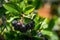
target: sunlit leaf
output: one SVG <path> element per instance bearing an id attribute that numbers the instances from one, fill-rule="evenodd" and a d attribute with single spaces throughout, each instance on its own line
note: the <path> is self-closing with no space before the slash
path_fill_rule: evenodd
<path id="1" fill-rule="evenodd" d="M 57 37 L 56 33 L 53 32 L 48 30 L 43 30 L 41 31 L 43 35 L 48 35 L 50 38 L 50 40 L 58 40 L 58 35 Z"/>
<path id="2" fill-rule="evenodd" d="M 19 16 L 14 16 L 16 17 L 10 17 L 10 19 L 6 21 L 10 23 L 11 22 L 16 18 L 19 18 Z"/>
<path id="3" fill-rule="evenodd" d="M 28 14 L 31 13 L 34 9 L 34 7 L 32 6 L 27 6 L 24 11 L 26 13 L 24 14 Z"/>
<path id="4" fill-rule="evenodd" d="M 33 7 L 34 5 L 35 9 L 37 9 L 41 7 L 42 5 L 42 1 L 40 0 L 34 0 Z"/>
<path id="5" fill-rule="evenodd" d="M 48 28 L 46 29 L 51 30 L 53 29 L 51 28 L 53 28 L 55 24 L 55 20 L 53 19 L 52 19 L 49 21 Z"/>
<path id="6" fill-rule="evenodd" d="M 9 4 L 4 4 L 4 6 L 3 4 L 4 8 L 11 12 L 15 13 L 19 13 L 20 12 L 16 9 L 18 8 L 16 4 L 16 6 L 12 4 L 13 5 Z"/>

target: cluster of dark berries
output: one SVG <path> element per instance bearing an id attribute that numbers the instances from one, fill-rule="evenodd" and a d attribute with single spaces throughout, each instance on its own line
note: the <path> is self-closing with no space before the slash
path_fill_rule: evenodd
<path id="1" fill-rule="evenodd" d="M 19 30 L 21 32 L 25 32 L 29 29 L 33 29 L 35 24 L 35 22 L 33 20 L 27 24 L 22 23 L 15 20 L 12 22 L 12 26 L 13 25 L 15 30 Z"/>

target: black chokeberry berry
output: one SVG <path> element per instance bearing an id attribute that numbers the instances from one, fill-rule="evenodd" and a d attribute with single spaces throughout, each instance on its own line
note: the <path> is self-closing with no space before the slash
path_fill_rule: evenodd
<path id="1" fill-rule="evenodd" d="M 42 37 L 43 36 L 41 32 L 38 32 L 37 35 L 38 37 Z"/>
<path id="2" fill-rule="evenodd" d="M 18 30 L 18 26 L 17 25 L 18 21 L 16 20 L 15 19 L 12 23 L 12 25 L 13 25 L 15 30 Z"/>
<path id="3" fill-rule="evenodd" d="M 19 22 L 15 25 L 17 25 L 17 27 L 22 27 L 23 24 Z"/>
<path id="4" fill-rule="evenodd" d="M 36 22 L 32 21 L 26 25 L 28 29 L 33 29 L 35 25 L 35 23 Z"/>
<path id="5" fill-rule="evenodd" d="M 26 32 L 27 30 L 27 26 L 26 28 L 25 24 L 18 22 L 16 20 L 12 22 L 12 26 L 13 25 L 15 30 L 17 30 L 21 32 Z"/>
<path id="6" fill-rule="evenodd" d="M 17 30 L 21 32 L 25 32 L 29 29 L 33 29 L 35 25 L 35 22 L 33 20 L 26 25 L 22 23 L 15 20 L 12 22 L 12 26 L 13 25 L 15 30 Z"/>
<path id="7" fill-rule="evenodd" d="M 15 19 L 12 23 L 13 26 L 16 26 L 17 22 Z"/>
<path id="8" fill-rule="evenodd" d="M 27 28 L 25 24 L 22 24 L 22 26 L 20 26 L 20 31 L 22 32 L 26 32 L 27 30 Z"/>

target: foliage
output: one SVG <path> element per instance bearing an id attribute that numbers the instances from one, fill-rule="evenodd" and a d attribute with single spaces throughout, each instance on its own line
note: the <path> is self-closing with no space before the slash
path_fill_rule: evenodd
<path id="1" fill-rule="evenodd" d="M 50 20 L 46 18 L 39 17 L 37 13 L 36 10 L 38 10 L 38 8 L 40 8 L 42 6 L 42 1 L 39 0 L 9 0 L 8 2 L 4 2 L 2 7 L 0 7 L 0 15 L 2 16 L 0 18 L 2 18 L 2 17 L 4 15 L 6 18 L 3 21 L 6 19 L 6 21 L 5 21 L 6 23 L 4 24 L 4 21 L 2 25 L 0 25 L 0 32 L 1 34 L 4 34 L 5 40 L 28 40 L 28 39 L 31 39 L 31 40 L 33 39 L 33 40 L 43 40 L 44 39 L 44 35 L 48 36 L 47 38 L 50 40 L 58 40 L 58 37 L 57 36 L 56 33 L 54 34 L 54 32 L 52 32 L 52 29 L 55 23 L 55 19 L 54 18 Z M 35 22 L 35 24 L 33 29 L 30 29 L 28 28 L 28 30 L 26 32 L 22 32 L 20 30 L 15 30 L 13 25 L 12 25 L 12 23 L 14 20 L 17 20 L 17 21 L 23 20 L 23 24 L 27 25 L 30 22 L 33 20 Z M 43 35 L 43 37 L 40 37 L 38 36 L 38 32 L 41 32 L 42 34 L 39 35 Z M 3 24 L 4 24 L 4 25 Z M 5 26 L 6 25 L 6 26 Z M 29 27 L 29 26 L 28 26 Z M 16 27 L 17 28 L 17 27 Z M 23 29 L 22 29 L 23 30 Z"/>

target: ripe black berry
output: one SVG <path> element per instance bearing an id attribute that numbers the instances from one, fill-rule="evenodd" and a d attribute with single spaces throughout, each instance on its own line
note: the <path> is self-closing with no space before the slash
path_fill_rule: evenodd
<path id="1" fill-rule="evenodd" d="M 26 32 L 27 30 L 27 28 L 23 23 L 22 26 L 21 25 L 19 30 L 22 32 Z"/>
<path id="2" fill-rule="evenodd" d="M 17 30 L 21 32 L 26 32 L 27 30 L 27 26 L 26 28 L 25 24 L 18 22 L 16 20 L 12 22 L 12 26 L 13 25 L 15 30 Z"/>
<path id="3" fill-rule="evenodd" d="M 28 29 L 33 29 L 35 25 L 35 23 L 36 22 L 32 21 L 26 25 Z"/>
<path id="4" fill-rule="evenodd" d="M 15 19 L 12 23 L 13 26 L 16 26 L 17 22 Z"/>
<path id="5" fill-rule="evenodd" d="M 22 32 L 25 32 L 29 29 L 33 29 L 35 25 L 35 22 L 33 20 L 26 25 L 22 23 L 15 20 L 12 22 L 12 24 L 14 27 L 14 29 Z"/>
<path id="6" fill-rule="evenodd" d="M 37 35 L 38 37 L 42 37 L 43 36 L 41 32 L 38 32 Z"/>

